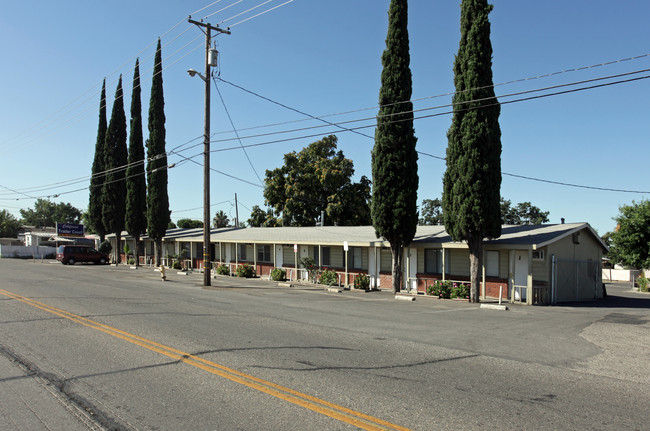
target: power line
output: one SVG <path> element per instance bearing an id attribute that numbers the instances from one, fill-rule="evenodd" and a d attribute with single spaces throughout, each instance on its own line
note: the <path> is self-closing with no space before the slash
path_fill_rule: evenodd
<path id="1" fill-rule="evenodd" d="M 602 84 L 593 86 L 558 92 L 537 96 L 502 102 L 499 104 L 507 104 L 522 101 L 531 100 L 544 97 L 548 97 L 554 95 L 564 94 L 578 91 L 582 91 L 606 86 L 635 81 L 635 80 L 646 79 L 649 77 L 644 75 L 643 77 Z M 290 140 L 301 139 L 308 137 L 321 136 L 321 134 L 313 135 L 304 136 L 288 139 L 274 141 L 248 145 L 246 146 L 251 146 L 268 145 L 273 143 L 286 142 Z M 646 70 L 630 72 L 625 74 L 613 75 L 606 77 L 593 79 L 593 80 L 580 81 L 577 83 L 591 82 L 604 79 L 610 79 L 613 77 L 628 75 L 645 71 L 649 69 L 644 69 Z M 553 88 L 558 88 L 578 84 L 576 83 L 571 83 L 548 87 L 541 89 L 532 90 L 511 94 L 521 94 L 545 90 Z M 344 128 L 338 124 L 334 123 L 329 124 L 340 128 L 346 131 L 350 131 L 354 132 L 356 130 L 370 127 L 374 127 L 374 123 L 372 126 L 365 126 L 353 128 Z M 450 114 L 452 112 L 445 112 L 436 114 L 418 117 L 414 119 L 420 119 L 432 117 L 434 116 Z M 258 185 L 249 182 L 222 172 L 216 171 L 216 172 L 256 186 Z M 299 112 L 304 115 L 310 115 L 293 109 L 267 98 L 260 96 L 265 99 L 273 102 L 292 110 Z M 612 189 L 611 191 L 618 191 L 636 193 L 640 193 L 636 191 Z M 84 190 L 85 188 L 67 192 L 63 192 L 63 194 L 70 193 L 77 191 Z M 216 151 L 223 151 L 230 150 L 233 148 L 225 148 L 227 149 L 215 150 Z M 646 55 L 629 58 L 631 59 L 640 58 L 647 56 Z M 508 97 L 512 95 L 504 95 L 498 97 Z M 436 109 L 435 107 L 433 108 L 427 108 L 424 110 Z M 265 136 L 266 135 L 256 135 L 253 137 Z M 601 64 L 612 64 L 613 62 L 603 63 Z M 187 144 L 186 143 L 176 148 L 182 147 Z M 182 150 L 185 151 L 191 148 L 191 147 Z M 122 169 L 120 166 L 114 169 Z M 565 72 L 557 72 L 554 74 L 563 73 Z M 435 157 L 425 153 L 422 154 Z M 175 154 L 173 151 L 168 154 Z M 199 138 L 196 138 L 188 142 L 190 142 Z M 619 60 L 623 62 L 628 60 Z M 295 129 L 299 131 L 304 129 Z M 225 142 L 230 140 L 221 140 Z M 364 121 L 363 120 L 354 120 L 357 121 Z M 600 190 L 604 188 L 596 188 Z M 258 95 L 253 92 L 250 93 Z M 368 137 L 370 135 L 363 135 Z M 563 185 L 565 183 L 558 183 Z M 573 68 L 568 70 L 574 70 Z M 244 89 L 238 86 L 236 87 Z M 244 138 L 250 138 L 249 136 Z M 243 145 L 239 146 L 243 148 Z M 35 198 L 34 196 L 29 198 Z M 321 119 L 316 117 L 314 118 Z M 443 159 L 443 158 L 437 157 Z"/>
<path id="2" fill-rule="evenodd" d="M 247 13 L 260 7 L 273 1 L 274 0 L 268 0 L 264 2 L 246 10 L 229 18 L 225 19 L 220 22 L 220 24 L 224 24 L 223 23 L 231 20 Z"/>
<path id="3" fill-rule="evenodd" d="M 650 71 L 650 68 L 637 71 L 580 81 L 513 93 L 498 96 L 453 103 L 431 107 L 411 110 L 407 113 L 415 113 L 471 104 L 481 102 L 489 101 L 498 98 L 502 99 L 508 97 L 518 96 L 527 94 L 572 86 L 581 84 L 631 75 Z M 321 129 L 329 125 L 338 127 L 344 131 L 348 131 L 352 132 L 376 126 L 375 123 L 367 126 L 349 127 L 341 127 L 342 124 L 350 124 L 370 121 L 374 121 L 378 118 L 392 117 L 398 114 L 387 114 L 380 116 L 368 117 L 344 121 L 336 123 L 326 122 L 327 124 L 271 132 L 251 135 L 238 138 L 241 139 L 251 139 L 276 135 L 300 132 L 308 130 Z M 498 102 L 480 106 L 483 107 L 492 106 L 495 104 L 503 105 L 512 103 L 565 94 L 636 81 L 636 80 L 647 79 L 650 75 L 641 77 L 574 89 L 556 92 L 535 96 L 507 101 Z M 414 119 L 421 119 L 450 114 L 454 111 L 445 111 L 445 112 L 417 117 Z M 231 138 L 226 139 L 212 140 L 211 142 L 216 143 L 229 142 L 235 140 Z M 307 137 L 313 137 L 312 134 Z M 363 135 L 369 137 L 369 135 Z"/>
<path id="4" fill-rule="evenodd" d="M 204 20 L 214 15 L 230 8 L 243 1 L 244 0 L 237 0 L 236 2 L 231 4 L 228 6 L 217 11 L 207 15 L 203 18 Z"/>
<path id="5" fill-rule="evenodd" d="M 250 20 L 265 14 L 283 6 L 287 4 L 291 3 L 296 0 L 288 0 L 281 4 L 269 9 L 252 16 L 238 22 L 229 26 L 229 28 L 231 28 Z"/>
<path id="6" fill-rule="evenodd" d="M 98 83 L 93 86 L 55 112 L 39 122 L 35 125 L 21 132 L 6 142 L 16 145 L 16 141 L 24 140 L 65 116 L 89 103 L 97 95 L 93 91 L 99 88 L 102 84 Z M 113 76 L 120 71 L 123 67 L 131 62 L 141 54 L 157 42 L 152 42 L 139 52 L 106 76 L 107 77 Z M 83 114 L 89 110 L 95 108 L 87 108 L 76 116 L 66 121 L 69 123 L 80 117 L 84 119 Z M 168 34 L 185 20 L 181 20 L 164 33 L 161 38 Z M 189 30 L 186 29 L 166 44 L 162 47 L 166 47 Z M 66 125 L 66 122 L 62 125 L 56 126 L 54 131 Z M 109 86 L 115 83 L 116 79 L 108 82 Z M 143 59 L 146 60 L 152 57 L 153 53 Z M 89 92 L 93 92 L 91 96 L 85 97 Z M 132 67 L 124 73 L 133 71 Z M 24 146 L 34 142 L 29 141 Z M 144 70 L 146 72 L 154 68 Z M 81 102 L 75 105 L 81 98 Z M 169 60 L 173 55 L 167 57 Z M 148 82 L 145 79 L 142 83 Z"/>
<path id="7" fill-rule="evenodd" d="M 263 188 L 263 186 L 259 184 L 251 182 L 246 180 L 224 172 L 218 170 L 211 167 L 210 170 L 219 174 L 236 180 L 259 188 Z M 190 161 L 200 166 L 204 166 L 202 164 L 194 160 L 190 157 L 186 157 L 176 153 L 175 155 L 182 158 L 187 161 Z M 203 155 L 203 153 L 200 153 L 191 157 L 197 157 Z"/>
<path id="8" fill-rule="evenodd" d="M 255 96 L 284 108 L 308 117 L 311 119 L 317 120 L 325 123 L 329 125 L 340 127 L 341 129 L 351 131 L 353 132 L 369 138 L 374 139 L 374 137 L 357 131 L 347 129 L 339 124 L 327 121 L 322 117 L 317 117 L 310 114 L 291 107 L 282 103 L 276 101 L 260 94 L 244 88 L 240 86 L 227 81 L 220 78 L 217 79 L 232 86 Z"/>
<path id="9" fill-rule="evenodd" d="M 552 184 L 572 187 L 579 188 L 595 190 L 626 193 L 649 194 L 649 191 L 644 191 L 632 190 L 620 189 L 608 188 L 592 186 L 581 185 L 563 182 L 556 181 L 537 178 L 507 173 L 504 172 L 503 175 L 534 181 Z"/>
<path id="10" fill-rule="evenodd" d="M 216 0 L 216 1 L 195 11 L 189 15 L 190 17 L 197 14 L 198 13 L 215 5 L 216 4 L 220 3 L 222 0 Z"/>
<path id="11" fill-rule="evenodd" d="M 247 159 L 250 166 L 257 177 L 261 185 L 263 185 L 263 181 L 261 179 L 250 158 L 245 148 L 244 148 L 236 128 L 235 127 L 231 116 L 228 110 L 222 95 L 215 80 L 213 75 L 213 82 L 221 101 L 225 111 L 233 129 L 233 130 L 236 135 L 242 149 Z"/>
<path id="12" fill-rule="evenodd" d="M 508 104 L 523 101 L 527 101 L 545 97 L 565 94 L 580 91 L 584 91 L 616 84 L 627 83 L 643 79 L 648 79 L 650 76 L 643 76 L 615 82 L 601 84 L 569 90 L 562 91 L 549 94 L 535 96 L 509 101 L 480 106 L 478 107 L 463 109 L 465 110 L 480 109 L 487 106 L 491 106 L 499 104 Z M 504 175 L 530 180 L 565 186 L 605 191 L 628 193 L 647 194 L 650 192 L 646 191 L 607 188 L 601 187 L 580 185 L 569 183 L 530 177 L 503 172 Z M 264 143 L 247 145 L 247 147 L 283 142 L 299 139 L 303 139 L 306 137 L 296 137 Z M 419 154 L 445 161 L 446 158 L 429 154 L 418 150 Z M 453 113 L 453 111 L 430 115 L 414 118 L 415 120 L 435 116 L 449 114 Z M 220 151 L 231 150 L 235 148 L 229 148 L 231 149 L 214 150 L 215 152 Z M 372 126 L 363 126 L 354 129 L 366 128 Z M 309 137 L 321 136 L 321 134 L 306 136 Z M 592 82 L 595 80 L 589 80 L 581 82 Z M 630 74 L 615 75 L 622 76 Z M 555 86 L 556 88 L 563 86 Z M 353 131 L 353 129 L 348 130 Z"/>
<path id="13" fill-rule="evenodd" d="M 241 129 L 241 131 L 272 127 L 312 120 L 319 120 L 329 125 L 336 126 L 348 131 L 354 131 L 354 129 L 347 129 L 340 125 L 357 122 L 374 120 L 379 117 L 369 117 L 341 122 L 330 122 L 323 119 L 332 116 L 344 115 L 371 109 L 377 109 L 377 107 L 369 108 L 365 108 L 320 116 L 314 116 L 273 100 L 243 87 L 220 78 L 217 78 L 221 81 L 241 90 L 282 107 L 309 117 L 308 119 L 296 120 Z M 635 71 L 586 80 L 518 92 L 495 96 L 501 98 L 543 91 L 586 83 L 626 76 L 650 71 L 650 69 L 644 69 Z M 252 135 L 244 138 L 267 136 L 275 134 L 287 133 L 325 127 L 321 125 L 287 130 L 265 134 Z M 412 113 L 444 108 L 455 106 L 452 103 L 425 108 L 415 109 L 407 112 Z M 436 95 L 418 99 L 412 99 L 416 101 L 440 97 L 440 95 Z M 460 102 L 466 104 L 486 100 L 488 99 L 476 99 L 474 100 Z M 228 133 L 230 133 L 226 131 L 214 133 L 212 136 Z M 223 140 L 215 140 L 211 142 L 225 142 L 233 139 L 225 139 Z M 390 106 L 395 104 L 380 105 L 380 107 Z M 465 91 L 477 90 L 475 89 L 469 89 Z M 388 116 L 397 114 L 387 114 Z M 362 135 L 368 137 L 372 137 L 368 135 Z"/>

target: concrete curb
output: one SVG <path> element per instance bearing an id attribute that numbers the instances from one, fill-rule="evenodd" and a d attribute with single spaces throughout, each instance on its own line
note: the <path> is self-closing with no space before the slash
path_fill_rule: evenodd
<path id="1" fill-rule="evenodd" d="M 338 288 L 332 288 L 330 287 L 325 290 L 330 293 L 341 293 L 342 291 L 342 289 Z"/>
<path id="2" fill-rule="evenodd" d="M 397 295 L 395 295 L 395 299 L 398 300 L 410 301 L 414 301 L 416 300 L 415 296 Z"/>
<path id="3" fill-rule="evenodd" d="M 481 302 L 480 308 L 483 309 L 489 309 L 505 311 L 509 309 L 508 308 L 507 305 L 492 304 L 482 303 Z"/>
<path id="4" fill-rule="evenodd" d="M 289 283 L 278 283 L 278 287 L 293 287 L 293 284 Z"/>

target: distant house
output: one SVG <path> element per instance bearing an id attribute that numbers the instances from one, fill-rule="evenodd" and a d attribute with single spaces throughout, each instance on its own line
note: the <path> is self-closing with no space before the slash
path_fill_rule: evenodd
<path id="1" fill-rule="evenodd" d="M 53 239 L 56 235 L 56 229 L 52 227 L 48 227 L 40 228 L 25 226 L 19 234 L 17 238 L 22 239 L 24 246 L 28 247 L 49 246 L 54 247 L 55 244 Z"/>
<path id="2" fill-rule="evenodd" d="M 530 304 L 552 304 L 560 302 L 594 300 L 603 296 L 600 262 L 607 247 L 587 222 L 574 224 L 503 226 L 501 238 L 484 242 L 481 281 L 481 298 L 497 298 L 501 290 L 505 300 Z M 378 239 L 372 226 L 349 227 L 327 226 L 319 227 L 235 228 L 211 229 L 212 256 L 215 263 L 229 265 L 233 273 L 236 266 L 246 263 L 253 265 L 258 276 L 267 276 L 274 267 L 286 268 L 291 279 L 306 278 L 306 274 L 300 265 L 300 258 L 311 257 L 319 267 L 337 270 L 342 284 L 351 284 L 357 274 L 369 274 L 372 288 L 391 288 L 391 255 L 388 242 Z M 469 252 L 466 242 L 453 242 L 442 226 L 419 226 L 413 242 L 404 252 L 404 288 L 412 291 L 425 292 L 426 286 L 436 280 L 469 281 Z M 195 268 L 202 267 L 203 229 L 169 229 L 163 241 L 163 256 L 183 256 Z M 145 236 L 141 252 L 144 263 L 153 253 L 153 242 Z M 124 233 L 125 242 L 133 240 Z M 114 241 L 116 237 L 109 235 L 109 239 Z"/>

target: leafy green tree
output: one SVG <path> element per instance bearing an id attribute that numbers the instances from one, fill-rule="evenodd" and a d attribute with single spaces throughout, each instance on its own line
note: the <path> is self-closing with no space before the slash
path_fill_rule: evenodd
<path id="1" fill-rule="evenodd" d="M 518 203 L 515 207 L 511 207 L 511 201 L 501 198 L 500 202 L 502 223 L 508 225 L 537 225 L 547 223 L 549 222 L 549 211 L 544 211 L 528 202 Z"/>
<path id="2" fill-rule="evenodd" d="M 195 220 L 187 218 L 182 218 L 184 219 L 179 219 L 177 222 L 177 227 L 182 228 L 188 229 L 191 228 L 202 228 L 203 226 L 203 222 L 199 220 Z"/>
<path id="3" fill-rule="evenodd" d="M 264 222 L 263 227 L 278 227 L 282 226 L 282 220 L 276 217 L 274 214 L 273 209 L 269 208 L 266 213 L 266 218 Z"/>
<path id="4" fill-rule="evenodd" d="M 85 233 L 90 234 L 97 234 L 89 220 L 89 212 L 87 211 L 82 211 L 80 219 L 81 224 L 83 224 Z"/>
<path id="5" fill-rule="evenodd" d="M 130 116 L 131 114 L 128 155 L 128 166 L 126 172 L 126 203 L 125 226 L 129 234 L 134 238 L 135 244 L 134 255 L 135 265 L 139 267 L 139 256 L 141 236 L 146 233 L 146 225 L 147 221 L 146 214 L 146 188 L 144 172 L 144 152 L 142 122 L 141 94 L 139 64 L 139 59 L 136 59 L 134 72 Z"/>
<path id="6" fill-rule="evenodd" d="M 147 168 L 147 232 L 154 241 L 155 247 L 156 265 L 160 264 L 162 256 L 162 240 L 171 221 L 170 217 L 169 202 L 167 187 L 168 180 L 167 165 L 167 157 L 165 149 L 166 138 L 163 89 L 161 42 L 159 38 L 155 56 L 149 110 L 148 123 L 149 137 L 146 142 L 148 163 Z"/>
<path id="7" fill-rule="evenodd" d="M 283 226 L 314 226 L 321 215 L 321 211 L 325 211 L 325 224 L 352 225 L 369 224 L 369 215 L 370 181 L 363 176 L 360 183 L 352 183 L 351 178 L 354 173 L 354 166 L 352 160 L 346 159 L 342 151 L 337 151 L 337 138 L 333 134 L 309 145 L 298 153 L 292 152 L 284 155 L 284 166 L 266 172 L 264 195 L 267 205 L 272 206 L 277 214 L 282 216 Z"/>
<path id="8" fill-rule="evenodd" d="M 498 238 L 501 233 L 500 200 L 501 170 L 501 135 L 499 123 L 500 107 L 494 94 L 492 74 L 492 48 L 490 40 L 490 24 L 488 16 L 493 7 L 484 0 L 461 0 L 461 38 L 454 66 L 455 94 L 453 98 L 454 110 L 452 124 L 448 132 L 447 167 L 443 181 L 443 211 L 446 230 L 455 241 L 467 240 L 470 255 L 471 301 L 478 302 L 479 290 L 478 271 L 482 256 L 483 238 Z"/>
<path id="9" fill-rule="evenodd" d="M 529 202 L 519 203 L 513 208 L 511 201 L 501 198 L 500 203 L 502 224 L 511 225 L 537 225 L 549 222 L 549 211 L 543 211 L 538 207 L 533 205 Z M 420 225 L 440 225 L 444 224 L 444 216 L 442 208 L 442 201 L 437 198 L 435 199 L 425 199 L 422 203 Z"/>
<path id="10" fill-rule="evenodd" d="M 102 195 L 102 221 L 106 232 L 113 232 L 116 236 L 116 244 L 121 244 L 121 234 L 125 227 L 126 191 L 125 166 L 127 165 L 127 128 L 123 101 L 122 78 L 120 74 L 111 116 L 106 134 L 104 165 L 106 172 Z M 116 254 L 113 262 L 120 263 L 120 246 L 114 248 Z"/>
<path id="11" fill-rule="evenodd" d="M 3 208 L 0 212 L 0 238 L 17 238 L 18 232 L 21 226 L 21 222 L 12 214 Z"/>
<path id="12" fill-rule="evenodd" d="M 91 172 L 92 172 L 89 189 L 88 224 L 89 230 L 96 232 L 100 238 L 100 242 L 103 242 L 106 232 L 102 219 L 102 202 L 103 184 L 105 180 L 104 158 L 105 156 L 105 139 L 107 127 L 106 108 L 106 80 L 104 79 L 100 97 L 99 116 L 99 123 L 94 158 Z"/>
<path id="13" fill-rule="evenodd" d="M 419 220 L 419 225 L 442 225 L 444 221 L 442 209 L 442 201 L 438 198 L 434 199 L 425 199 L 422 201 L 421 216 L 422 216 Z"/>
<path id="14" fill-rule="evenodd" d="M 266 220 L 266 215 L 268 214 L 257 205 L 254 205 L 252 209 L 251 216 L 248 220 L 248 224 L 252 227 L 262 227 Z"/>
<path id="15" fill-rule="evenodd" d="M 23 224 L 38 227 L 54 227 L 56 222 L 63 223 L 71 223 L 75 224 L 79 223 L 82 215 L 81 211 L 70 204 L 61 202 L 57 204 L 45 199 L 38 198 L 34 205 L 34 209 L 20 210 Z"/>
<path id="16" fill-rule="evenodd" d="M 413 125 L 413 107 L 410 101 L 412 92 L 408 29 L 408 0 L 391 0 L 388 13 L 389 19 L 385 50 L 382 56 L 382 69 L 379 99 L 380 107 L 375 135 L 375 143 L 372 153 L 372 178 L 373 184 L 371 209 L 372 221 L 377 237 L 382 237 L 390 243 L 392 258 L 392 275 L 393 291 L 398 292 L 401 288 L 401 272 L 404 248 L 410 244 L 416 232 L 418 220 L 417 207 L 417 193 L 418 183 L 416 141 Z"/>
<path id="17" fill-rule="evenodd" d="M 637 269 L 645 269 L 650 268 L 650 201 L 644 200 L 638 203 L 633 201 L 632 205 L 624 205 L 619 208 L 619 215 L 613 219 L 618 223 L 615 231 L 608 234 L 611 245 L 608 256 L 613 262 Z"/>
<path id="18" fill-rule="evenodd" d="M 229 222 L 229 218 L 226 213 L 222 210 L 221 210 L 219 211 L 218 211 L 213 219 L 213 227 L 218 228 L 223 228 L 228 227 Z"/>
<path id="19" fill-rule="evenodd" d="M 168 223 L 167 229 L 173 229 L 177 228 L 177 225 L 173 222 L 170 220 Z"/>

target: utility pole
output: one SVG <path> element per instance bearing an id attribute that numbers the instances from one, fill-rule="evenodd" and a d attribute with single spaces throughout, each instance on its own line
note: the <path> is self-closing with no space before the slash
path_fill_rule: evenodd
<path id="1" fill-rule="evenodd" d="M 210 54 L 211 32 L 213 30 L 219 33 L 231 34 L 229 30 L 224 30 L 206 23 L 193 20 L 189 17 L 187 22 L 199 26 L 204 32 L 206 36 L 205 53 L 205 75 L 201 76 L 205 82 L 204 132 L 204 208 L 203 221 L 204 227 L 203 250 L 204 276 L 204 286 L 211 286 L 211 256 L 210 217 L 210 79 Z"/>
<path id="2" fill-rule="evenodd" d="M 235 205 L 236 213 L 235 224 L 235 228 L 238 229 L 239 227 L 239 221 L 238 208 L 237 193 L 235 193 Z"/>

